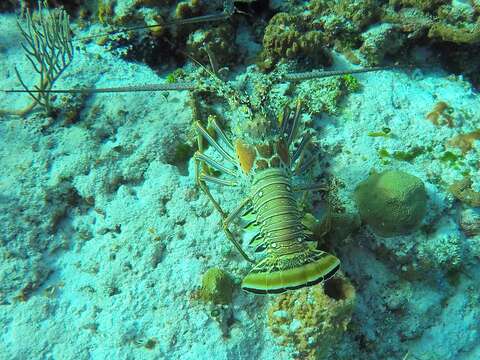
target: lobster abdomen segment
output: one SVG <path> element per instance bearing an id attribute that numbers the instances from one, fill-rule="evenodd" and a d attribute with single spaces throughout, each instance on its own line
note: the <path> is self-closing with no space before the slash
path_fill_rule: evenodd
<path id="1" fill-rule="evenodd" d="M 307 243 L 308 231 L 302 223 L 302 216 L 293 193 L 289 174 L 285 168 L 270 168 L 255 174 L 252 186 L 252 203 L 259 232 L 255 239 L 254 244 L 266 250 L 266 258 L 256 265 L 244 279 L 242 283 L 244 290 L 256 293 L 279 293 L 284 291 L 312 285 L 329 278 L 338 270 L 340 262 L 336 257 L 322 251 L 314 249 Z"/>

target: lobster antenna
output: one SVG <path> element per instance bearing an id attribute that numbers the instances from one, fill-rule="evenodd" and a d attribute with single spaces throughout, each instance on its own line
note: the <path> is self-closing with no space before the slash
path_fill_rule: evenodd
<path id="1" fill-rule="evenodd" d="M 76 88 L 68 89 L 32 90 L 21 89 L 1 90 L 6 93 L 22 93 L 26 92 L 37 93 L 41 92 L 48 93 L 59 93 L 82 94 L 105 93 L 119 93 L 136 92 L 159 91 L 171 91 L 194 90 L 196 87 L 193 82 L 182 82 L 178 83 L 167 83 L 155 84 L 135 85 L 119 87 L 95 88 Z"/>
<path id="2" fill-rule="evenodd" d="M 282 80 L 295 82 L 299 81 L 329 77 L 335 76 L 339 76 L 343 75 L 365 73 L 370 72 L 392 70 L 404 68 L 409 68 L 412 66 L 406 65 L 405 66 L 399 65 L 391 65 L 389 66 L 380 66 L 365 68 L 358 69 L 336 70 L 328 71 L 318 70 L 314 70 L 309 72 L 287 73 L 281 77 Z"/>
<path id="3" fill-rule="evenodd" d="M 172 91 L 193 90 L 198 86 L 193 82 L 179 82 L 170 84 L 169 83 L 137 85 L 119 87 L 99 88 L 82 88 L 40 90 L 47 93 L 78 93 L 82 94 L 103 93 L 141 92 L 150 91 Z M 383 67 L 375 67 L 358 69 L 325 71 L 319 70 L 301 73 L 294 73 L 286 74 L 279 79 L 282 81 L 290 81 L 295 82 L 309 79 L 320 78 L 370 72 L 389 70 L 402 68 L 402 66 L 387 66 Z M 39 90 L 12 89 L 8 90 L 1 90 L 6 93 L 22 93 L 26 92 L 37 93 L 41 91 Z M 215 75 L 206 69 L 212 76 Z"/>
<path id="4" fill-rule="evenodd" d="M 236 10 L 233 4 L 233 0 L 228 0 L 224 2 L 224 9 L 222 12 L 200 16 L 183 19 L 174 20 L 166 23 L 149 25 L 142 25 L 117 29 L 107 32 L 103 33 L 79 38 L 74 40 L 77 41 L 89 40 L 95 38 L 133 31 L 145 29 L 149 29 L 159 27 L 169 27 L 181 25 L 195 24 L 197 23 L 217 21 L 225 20 L 229 18 L 234 14 Z"/>

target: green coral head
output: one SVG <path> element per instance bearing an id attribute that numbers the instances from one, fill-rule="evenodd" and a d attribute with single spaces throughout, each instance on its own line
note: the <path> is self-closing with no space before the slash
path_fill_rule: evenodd
<path id="1" fill-rule="evenodd" d="M 387 237 L 407 234 L 415 230 L 422 220 L 426 213 L 427 207 L 427 195 L 424 184 L 421 179 L 405 172 L 396 170 L 390 170 L 380 173 L 376 173 L 372 174 L 365 180 L 359 184 L 355 191 L 355 196 L 360 215 L 363 221 L 368 224 L 377 235 Z"/>
<path id="2" fill-rule="evenodd" d="M 202 276 L 202 283 L 200 291 L 200 298 L 207 303 L 222 304 L 227 304 L 231 303 L 232 299 L 232 295 L 234 286 L 233 282 L 229 275 L 224 271 L 218 268 L 209 268 Z"/>

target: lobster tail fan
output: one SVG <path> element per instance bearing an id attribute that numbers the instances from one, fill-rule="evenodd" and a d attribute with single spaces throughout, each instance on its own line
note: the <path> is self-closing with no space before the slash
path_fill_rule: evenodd
<path id="1" fill-rule="evenodd" d="M 338 271 L 340 264 L 339 259 L 332 255 L 322 251 L 314 250 L 307 253 L 301 254 L 296 254 L 290 258 L 275 262 L 270 257 L 256 265 L 242 281 L 242 288 L 246 291 L 258 294 L 275 294 L 283 292 L 313 285 L 320 283 L 332 277 Z"/>

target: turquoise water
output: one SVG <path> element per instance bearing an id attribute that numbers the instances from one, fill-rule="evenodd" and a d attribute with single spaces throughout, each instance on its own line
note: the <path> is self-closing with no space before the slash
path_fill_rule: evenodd
<path id="1" fill-rule="evenodd" d="M 0 359 L 480 359 L 478 268 L 480 253 L 479 101 L 478 92 L 480 5 L 475 1 L 186 1 L 121 1 L 57 2 L 42 10 L 8 0 L 0 4 L 0 198 L 0 255 Z"/>

